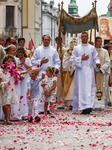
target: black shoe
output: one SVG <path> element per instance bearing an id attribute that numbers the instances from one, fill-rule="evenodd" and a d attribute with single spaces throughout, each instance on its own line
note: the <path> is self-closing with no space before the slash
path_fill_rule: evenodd
<path id="1" fill-rule="evenodd" d="M 82 110 L 81 114 L 87 114 L 87 112 L 85 108 L 84 110 Z"/>
<path id="2" fill-rule="evenodd" d="M 72 110 L 73 106 L 71 104 L 69 107 L 69 110 Z"/>
<path id="3" fill-rule="evenodd" d="M 92 108 L 88 108 L 87 111 L 89 115 L 91 113 L 93 109 Z"/>
<path id="4" fill-rule="evenodd" d="M 30 117 L 28 120 L 28 122 L 32 122 L 33 121 L 33 117 Z"/>
<path id="5" fill-rule="evenodd" d="M 53 115 L 51 115 L 51 118 L 55 118 L 55 116 Z"/>
<path id="6" fill-rule="evenodd" d="M 40 117 L 36 116 L 35 118 L 35 122 L 37 122 L 41 121 Z"/>
<path id="7" fill-rule="evenodd" d="M 107 105 L 110 107 L 112 106 L 110 101 Z"/>
<path id="8" fill-rule="evenodd" d="M 51 114 L 50 111 L 47 111 L 47 114 Z"/>
<path id="9" fill-rule="evenodd" d="M 39 112 L 40 115 L 45 113 L 43 112 Z"/>
<path id="10" fill-rule="evenodd" d="M 90 114 L 91 111 L 92 113 L 92 108 L 88 108 L 81 111 L 83 112 L 80 114 Z"/>
<path id="11" fill-rule="evenodd" d="M 47 114 L 51 114 L 50 111 L 47 111 Z M 40 115 L 45 113 L 43 112 L 39 112 Z"/>

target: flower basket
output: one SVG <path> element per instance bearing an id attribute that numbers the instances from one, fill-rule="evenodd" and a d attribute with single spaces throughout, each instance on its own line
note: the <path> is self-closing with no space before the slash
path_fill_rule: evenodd
<path id="1" fill-rule="evenodd" d="M 4 89 L 7 88 L 8 85 L 7 82 L 0 82 L 0 89 Z"/>
<path id="2" fill-rule="evenodd" d="M 50 95 L 51 97 L 51 91 L 44 91 L 45 96 L 49 97 Z"/>

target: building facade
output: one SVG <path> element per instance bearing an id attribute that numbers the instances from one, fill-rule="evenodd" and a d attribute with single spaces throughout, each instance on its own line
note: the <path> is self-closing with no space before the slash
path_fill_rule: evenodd
<path id="1" fill-rule="evenodd" d="M 44 1 L 42 1 L 42 34 L 49 34 L 51 38 L 51 45 L 55 47 L 56 47 L 55 39 L 58 35 L 57 19 L 58 17 L 58 8 L 54 7 L 54 1 L 52 0 L 49 4 Z"/>
<path id="2" fill-rule="evenodd" d="M 29 41 L 29 32 L 31 36 L 34 43 L 34 49 L 38 47 L 40 44 L 41 46 L 42 40 L 41 38 L 42 34 L 42 29 L 41 31 L 42 25 L 42 15 L 41 17 L 42 4 L 41 6 L 42 2 L 41 0 L 22 0 L 22 11 L 23 9 L 22 21 L 23 27 L 22 25 L 23 32 L 23 36 L 26 40 L 26 42 L 25 46 L 28 47 Z"/>
<path id="3" fill-rule="evenodd" d="M 3 37 L 5 38 L 9 36 L 12 36 L 16 38 L 17 40 L 19 36 L 21 36 L 22 31 L 21 26 L 22 26 L 21 15 L 22 12 L 21 7 L 21 0 L 0 0 L 0 19 L 1 17 L 0 26 L 0 35 L 3 39 Z"/>

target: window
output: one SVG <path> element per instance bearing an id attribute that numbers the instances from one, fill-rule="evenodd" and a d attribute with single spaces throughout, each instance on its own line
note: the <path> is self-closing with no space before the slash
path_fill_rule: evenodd
<path id="1" fill-rule="evenodd" d="M 10 27 L 10 26 L 14 27 L 14 6 L 6 6 L 6 28 Z"/>
<path id="2" fill-rule="evenodd" d="M 73 37 L 73 33 L 71 33 L 71 37 Z"/>
<path id="3" fill-rule="evenodd" d="M 77 12 L 78 10 L 74 8 L 69 8 L 69 14 L 73 15 L 71 14 L 77 14 Z"/>
<path id="4" fill-rule="evenodd" d="M 73 8 L 69 8 L 69 14 L 73 14 L 74 11 Z"/>

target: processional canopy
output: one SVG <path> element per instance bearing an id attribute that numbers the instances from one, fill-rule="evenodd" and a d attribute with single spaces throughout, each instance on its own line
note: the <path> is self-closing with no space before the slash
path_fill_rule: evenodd
<path id="1" fill-rule="evenodd" d="M 95 25 L 98 31 L 98 16 L 96 10 L 96 0 L 95 3 L 92 3 L 93 7 L 88 14 L 83 17 L 74 17 L 68 14 L 63 8 L 63 3 L 62 1 L 62 6 L 60 10 L 59 8 L 58 24 L 58 32 L 62 32 L 65 36 L 66 32 L 69 33 L 81 33 L 81 32 L 89 30 L 95 28 Z"/>

